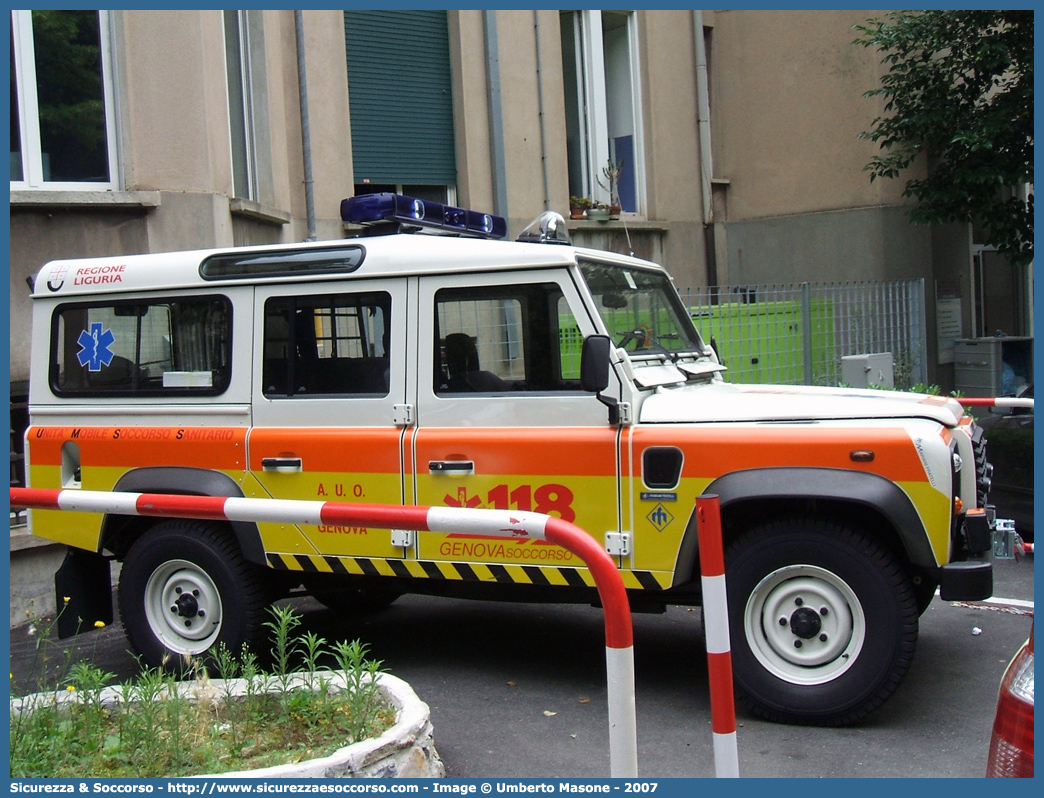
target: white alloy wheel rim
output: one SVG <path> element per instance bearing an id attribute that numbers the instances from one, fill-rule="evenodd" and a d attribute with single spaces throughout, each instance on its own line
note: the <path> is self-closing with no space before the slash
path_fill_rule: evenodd
<path id="1" fill-rule="evenodd" d="M 145 612 L 151 630 L 165 647 L 178 654 L 199 654 L 208 649 L 215 641 L 221 629 L 222 605 L 219 591 L 210 576 L 196 564 L 185 560 L 170 560 L 158 567 L 149 578 L 145 590 Z"/>
<path id="2" fill-rule="evenodd" d="M 828 570 L 810 565 L 792 565 L 774 571 L 761 580 L 748 599 L 744 615 L 744 630 L 749 647 L 759 662 L 772 674 L 791 684 L 814 685 L 826 683 L 845 673 L 856 662 L 865 640 L 865 617 L 859 600 L 846 582 Z"/>

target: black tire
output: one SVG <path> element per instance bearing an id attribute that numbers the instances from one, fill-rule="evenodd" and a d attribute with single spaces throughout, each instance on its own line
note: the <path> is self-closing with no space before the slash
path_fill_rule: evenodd
<path id="1" fill-rule="evenodd" d="M 726 555 L 726 581 L 735 687 L 751 713 L 774 722 L 836 726 L 852 724 L 879 707 L 898 687 L 914 656 L 918 632 L 918 603 L 908 574 L 892 552 L 872 535 L 842 524 L 805 517 L 768 522 L 751 530 L 730 545 Z"/>
<path id="2" fill-rule="evenodd" d="M 227 528 L 217 523 L 179 519 L 159 523 L 132 545 L 124 561 L 119 580 L 118 603 L 127 637 L 146 665 L 176 670 L 184 669 L 188 657 L 197 657 L 222 642 L 237 655 L 245 644 L 254 645 L 262 628 L 262 615 L 266 604 L 262 570 L 246 561 Z"/>
<path id="3" fill-rule="evenodd" d="M 923 576 L 920 577 L 916 576 L 913 579 L 913 589 L 918 608 L 918 614 L 923 615 L 934 599 L 937 590 L 939 586 L 935 581 Z"/>

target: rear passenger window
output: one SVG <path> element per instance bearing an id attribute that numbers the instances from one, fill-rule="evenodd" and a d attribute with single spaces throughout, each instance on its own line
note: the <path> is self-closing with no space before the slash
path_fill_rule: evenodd
<path id="1" fill-rule="evenodd" d="M 193 297 L 176 299 L 119 301 L 93 304 L 62 305 L 55 313 L 52 339 L 51 389 L 60 396 L 214 395 L 224 392 L 230 384 L 232 307 L 226 297 Z"/>
<path id="2" fill-rule="evenodd" d="M 270 397 L 336 395 L 386 396 L 389 392 L 390 294 L 381 292 L 370 293 L 279 297 L 269 299 L 265 305 L 262 378 L 264 395 Z"/>

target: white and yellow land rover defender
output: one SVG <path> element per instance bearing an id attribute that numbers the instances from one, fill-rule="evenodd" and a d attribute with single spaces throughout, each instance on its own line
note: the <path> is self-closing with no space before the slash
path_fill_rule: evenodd
<path id="1" fill-rule="evenodd" d="M 615 558 L 635 609 L 700 604 L 700 567 L 693 511 L 696 496 L 716 493 L 722 508 L 735 684 L 753 712 L 769 719 L 839 725 L 864 717 L 894 692 L 913 659 L 920 615 L 940 587 L 943 599 L 983 599 L 992 593 L 990 522 L 984 509 L 990 476 L 980 432 L 954 399 L 879 391 L 729 384 L 664 269 L 648 261 L 568 245 L 561 218 L 551 214 L 511 243 L 503 219 L 390 194 L 351 198 L 341 206 L 345 221 L 367 225 L 357 238 L 299 244 L 58 261 L 47 264 L 35 278 L 29 427 L 27 435 L 28 482 L 32 487 L 530 510 L 570 520 L 598 539 Z M 268 603 L 302 587 L 332 609 L 359 611 L 383 607 L 405 593 L 550 602 L 595 602 L 594 580 L 570 552 L 541 542 L 371 528 L 165 519 L 38 510 L 31 512 L 32 533 L 70 547 L 57 579 L 57 595 L 71 598 L 70 618 L 111 618 L 110 562 L 121 561 L 117 601 L 128 638 L 147 664 L 159 664 L 167 654 L 200 654 L 222 643 L 234 650 L 256 639 Z"/>

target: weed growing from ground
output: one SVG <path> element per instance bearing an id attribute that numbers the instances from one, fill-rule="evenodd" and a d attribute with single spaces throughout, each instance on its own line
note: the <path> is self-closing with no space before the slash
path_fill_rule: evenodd
<path id="1" fill-rule="evenodd" d="M 273 671 L 263 671 L 251 651 L 232 652 L 220 645 L 206 660 L 188 659 L 182 680 L 166 669 L 146 669 L 136 678 L 108 688 L 115 676 L 85 662 L 71 664 L 60 688 L 33 694 L 11 705 L 11 776 L 17 778 L 166 777 L 245 770 L 325 756 L 346 745 L 380 734 L 394 722 L 394 713 L 383 700 L 376 681 L 382 663 L 366 659 L 367 647 L 358 641 L 340 641 L 331 646 L 312 633 L 294 637 L 300 618 L 290 606 L 270 609 Z M 319 662 L 331 658 L 336 668 L 327 671 Z"/>

